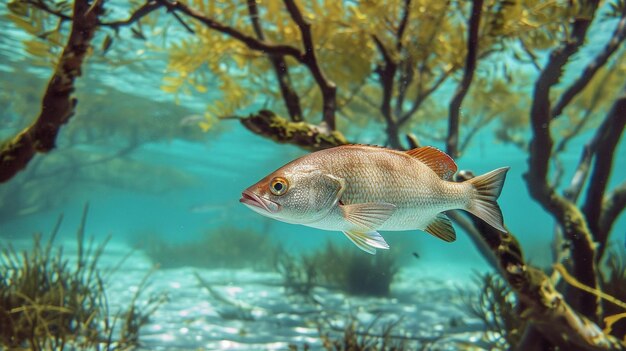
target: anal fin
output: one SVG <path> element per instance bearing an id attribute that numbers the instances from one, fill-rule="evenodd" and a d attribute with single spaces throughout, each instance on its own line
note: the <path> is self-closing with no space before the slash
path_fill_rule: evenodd
<path id="1" fill-rule="evenodd" d="M 374 231 L 369 232 L 349 231 L 342 232 L 358 247 L 362 250 L 366 252 L 371 254 L 375 254 L 377 249 L 389 249 L 389 246 L 384 239 L 378 232 Z"/>
<path id="2" fill-rule="evenodd" d="M 429 224 L 426 228 L 425 231 L 434 236 L 443 240 L 447 242 L 452 242 L 456 240 L 456 236 L 455 231 L 449 218 L 443 213 L 439 213 L 436 217 L 434 221 Z"/>

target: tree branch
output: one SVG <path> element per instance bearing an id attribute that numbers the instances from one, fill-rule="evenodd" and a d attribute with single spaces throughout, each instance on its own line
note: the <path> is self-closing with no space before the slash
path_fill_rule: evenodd
<path id="1" fill-rule="evenodd" d="M 406 93 L 409 86 L 413 80 L 413 67 L 414 63 L 408 54 L 407 56 L 400 64 L 400 76 L 397 83 L 398 87 L 398 94 L 395 105 L 395 114 L 397 119 L 401 115 Z M 410 14 L 411 0 L 405 0 L 401 19 L 396 32 L 396 50 L 399 55 L 402 55 L 404 34 L 408 26 L 408 22 Z"/>
<path id="2" fill-rule="evenodd" d="M 583 146 L 580 159 L 569 186 L 564 190 L 564 196 L 570 201 L 574 203 L 576 202 L 581 192 L 587 178 L 592 158 L 595 151 L 595 147 L 596 142 L 594 138 L 591 142 Z"/>
<path id="3" fill-rule="evenodd" d="M 167 0 L 156 0 L 170 11 L 179 11 L 190 17 L 195 19 L 202 23 L 206 26 L 219 32 L 229 36 L 243 43 L 251 49 L 265 52 L 269 54 L 284 55 L 292 56 L 299 61 L 303 60 L 303 55 L 300 50 L 290 45 L 276 44 L 268 43 L 246 34 L 234 28 L 219 22 L 190 7 L 183 3 L 178 1 L 171 2 Z"/>
<path id="4" fill-rule="evenodd" d="M 148 0 L 148 1 L 132 13 L 128 19 L 109 22 L 99 22 L 99 25 L 103 26 L 107 26 L 116 29 L 120 27 L 130 25 L 144 17 L 163 6 L 163 5 L 154 0 Z"/>
<path id="5" fill-rule="evenodd" d="M 67 15 L 59 11 L 57 11 L 49 7 L 44 1 L 38 0 L 28 0 L 24 3 L 29 4 L 35 6 L 35 7 L 40 9 L 47 13 L 48 13 L 57 17 L 61 20 L 64 21 L 69 21 L 73 20 L 72 16 Z"/>
<path id="6" fill-rule="evenodd" d="M 98 23 L 98 17 L 103 11 L 101 2 L 93 3 L 93 9 L 87 0 L 75 0 L 73 10 L 73 20 L 70 34 L 54 73 L 48 84 L 42 100 L 41 111 L 36 121 L 13 138 L 2 145 L 0 151 L 0 182 L 5 182 L 12 178 L 16 173 L 25 168 L 36 153 L 47 153 L 54 148 L 57 135 L 62 125 L 66 123 L 73 114 L 77 101 L 73 95 L 75 78 L 81 75 L 81 67 Z"/>
<path id="7" fill-rule="evenodd" d="M 549 167 L 549 163 L 553 149 L 553 142 L 550 132 L 551 111 L 550 106 L 550 90 L 559 80 L 562 74 L 563 68 L 584 42 L 588 30 L 598 5 L 598 0 L 590 0 L 584 10 L 591 14 L 582 13 L 574 20 L 570 37 L 564 39 L 562 44 L 551 53 L 548 61 L 535 84 L 531 113 L 531 124 L 532 136 L 529 153 L 529 169 L 525 176 L 527 186 L 532 197 L 542 205 L 559 223 L 563 229 L 565 237 L 571 241 L 574 267 L 574 276 L 584 284 L 594 288 L 598 287 L 594 254 L 594 245 L 590 231 L 582 214 L 575 204 L 560 196 L 548 184 L 547 178 Z M 599 302 L 596 296 L 572 291 L 574 307 L 593 320 L 597 320 L 599 313 Z"/>
<path id="8" fill-rule="evenodd" d="M 575 137 L 580 134 L 585 125 L 589 122 L 594 115 L 595 108 L 600 100 L 601 95 L 604 93 L 602 89 L 598 89 L 593 95 L 591 105 L 584 112 L 583 116 L 574 127 L 573 129 L 563 136 L 555 148 L 553 157 L 556 170 L 553 183 L 553 187 L 558 188 L 560 185 L 562 177 L 564 173 L 564 168 L 559 158 L 559 154 L 565 151 L 567 144 Z M 572 180 L 569 187 L 564 191 L 564 195 L 569 201 L 576 202 L 587 177 L 591 158 L 595 152 L 597 135 L 593 139 L 593 150 L 587 149 L 587 145 L 583 149 L 591 152 L 584 151 L 577 169 L 584 171 L 584 173 L 575 173 L 575 177 Z M 604 78 L 605 82 L 611 72 L 608 72 Z"/>
<path id="9" fill-rule="evenodd" d="M 606 196 L 602 207 L 602 211 L 599 224 L 599 231 L 605 233 L 610 233 L 612 227 L 615 221 L 624 210 L 626 207 L 626 182 L 623 182 L 607 196 Z M 606 243 L 599 251 L 603 253 L 606 248 Z M 600 258 L 601 254 L 599 254 Z"/>
<path id="10" fill-rule="evenodd" d="M 626 125 L 626 119 L 624 114 L 626 110 L 626 86 L 625 84 L 620 95 L 615 102 L 601 125 L 598 129 L 597 136 L 593 138 L 597 141 L 593 169 L 589 181 L 589 185 L 585 202 L 582 208 L 590 228 L 596 241 L 603 247 L 605 246 L 609 233 L 600 230 L 600 221 L 604 196 L 613 165 L 614 154 L 622 134 Z M 604 252 L 604 247 L 599 251 L 599 260 L 600 254 Z"/>
<path id="11" fill-rule="evenodd" d="M 374 34 L 372 38 L 382 57 L 383 57 L 384 65 L 377 70 L 381 83 L 383 91 L 383 94 L 381 102 L 381 112 L 387 124 L 392 124 L 395 122 L 391 112 L 391 101 L 393 94 L 393 83 L 397 69 L 397 65 L 389 51 L 385 46 L 378 36 Z"/>
<path id="12" fill-rule="evenodd" d="M 120 27 L 130 25 L 138 21 L 152 12 L 163 6 L 155 0 L 149 0 L 141 6 L 130 15 L 128 19 L 108 22 L 98 20 L 98 26 L 109 27 L 116 29 Z M 31 5 L 64 21 L 74 21 L 73 17 L 51 8 L 43 1 L 39 0 L 27 0 L 26 3 Z"/>
<path id="13" fill-rule="evenodd" d="M 551 111 L 551 115 L 553 119 L 559 117 L 562 113 L 565 107 L 584 89 L 599 70 L 605 65 L 612 54 L 616 51 L 626 38 L 626 13 L 624 13 L 621 18 L 611 38 L 605 46 L 585 68 L 580 76 L 567 88 Z"/>
<path id="14" fill-rule="evenodd" d="M 383 58 L 384 64 L 379 66 L 376 72 L 379 77 L 382 90 L 382 96 L 380 106 L 381 113 L 386 123 L 386 132 L 389 146 L 393 148 L 400 149 L 401 145 L 399 137 L 399 126 L 393 116 L 391 106 L 394 90 L 394 81 L 398 66 L 389 50 L 375 33 L 371 36 L 377 48 Z"/>
<path id="15" fill-rule="evenodd" d="M 411 0 L 404 0 L 404 3 L 402 17 L 400 21 L 396 35 L 397 40 L 396 44 L 396 48 L 399 53 L 403 49 L 403 44 L 402 40 L 408 24 L 409 15 L 410 15 Z"/>
<path id="16" fill-rule="evenodd" d="M 420 93 L 416 96 L 410 109 L 404 114 L 400 117 L 399 124 L 402 125 L 408 121 L 412 116 L 421 106 L 424 101 L 445 82 L 450 75 L 458 68 L 452 67 L 447 71 L 443 72 L 439 78 L 434 82 L 432 86 L 425 91 Z"/>
<path id="17" fill-rule="evenodd" d="M 318 126 L 304 122 L 292 122 L 276 115 L 272 111 L 263 110 L 244 118 L 239 118 L 240 122 L 248 129 L 254 133 L 279 143 L 285 143 L 295 145 L 308 150 L 315 151 L 341 145 L 348 144 L 348 142 L 340 132 L 331 130 L 324 125 Z"/>
<path id="18" fill-rule="evenodd" d="M 481 19 L 483 0 L 473 0 L 471 14 L 468 26 L 468 35 L 466 63 L 464 73 L 462 80 L 458 86 L 450 103 L 448 123 L 448 137 L 446 143 L 446 148 L 447 152 L 451 157 L 455 158 L 459 156 L 458 144 L 459 142 L 459 129 L 460 109 L 465 96 L 468 92 L 473 78 L 477 63 L 480 19 Z"/>
<path id="19" fill-rule="evenodd" d="M 290 117 L 292 121 L 297 122 L 302 121 L 302 110 L 299 97 L 293 87 L 289 73 L 287 63 L 282 55 L 269 54 L 269 59 L 273 65 L 274 69 L 281 93 L 284 102 Z M 266 40 L 260 23 L 258 9 L 256 0 L 247 0 L 248 12 L 256 35 L 259 40 L 264 41 Z"/>
<path id="20" fill-rule="evenodd" d="M 406 100 L 406 96 L 409 87 L 414 80 L 414 61 L 408 56 L 404 61 L 400 63 L 399 68 L 400 75 L 397 82 L 398 90 L 398 94 L 396 98 L 394 112 L 396 119 L 400 120 L 403 113 L 404 104 Z"/>
<path id="21" fill-rule="evenodd" d="M 293 0 L 284 0 L 285 5 L 291 17 L 298 27 L 300 31 L 305 51 L 300 60 L 309 70 L 313 76 L 322 94 L 323 104 L 323 119 L 330 130 L 335 130 L 336 94 L 336 85 L 331 81 L 326 78 L 322 70 L 316 57 L 310 25 L 304 18 L 301 12 Z"/>
<path id="22" fill-rule="evenodd" d="M 551 119 L 550 100 L 550 90 L 560 79 L 565 65 L 573 55 L 577 52 L 584 41 L 592 19 L 581 15 L 573 22 L 571 38 L 567 38 L 558 48 L 551 52 L 549 60 L 536 82 L 533 97 L 533 101 L 531 109 L 531 120 L 533 136 L 530 147 L 529 170 L 527 176 L 533 178 L 532 183 L 541 187 L 536 191 L 546 192 L 546 178 L 548 171 L 550 154 L 552 150 L 553 143 L 550 133 L 549 124 Z M 599 2 L 594 0 L 589 2 L 594 6 L 594 14 Z"/>

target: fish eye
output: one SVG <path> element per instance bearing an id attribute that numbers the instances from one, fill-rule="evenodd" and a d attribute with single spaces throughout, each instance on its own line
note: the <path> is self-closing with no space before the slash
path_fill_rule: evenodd
<path id="1" fill-rule="evenodd" d="M 288 189 L 288 184 L 287 180 L 281 177 L 277 177 L 272 179 L 270 183 L 270 190 L 273 194 L 278 196 L 282 195 L 286 193 Z"/>

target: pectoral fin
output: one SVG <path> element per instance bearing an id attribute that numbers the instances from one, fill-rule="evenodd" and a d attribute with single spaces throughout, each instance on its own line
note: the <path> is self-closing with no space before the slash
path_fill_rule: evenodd
<path id="1" fill-rule="evenodd" d="M 397 209 L 395 205 L 388 203 L 363 203 L 359 204 L 340 205 L 340 208 L 345 219 L 356 226 L 365 230 L 370 230 L 379 228 L 393 213 Z"/>
<path id="2" fill-rule="evenodd" d="M 371 254 L 375 254 L 377 249 L 389 249 L 389 246 L 381 235 L 377 231 L 367 232 L 349 231 L 345 231 L 344 234 L 358 247 L 362 250 L 366 252 Z"/>
<path id="3" fill-rule="evenodd" d="M 447 242 L 452 242 L 456 240 L 456 235 L 453 227 L 449 218 L 443 213 L 439 213 L 433 222 L 428 225 L 425 230 L 426 232 Z"/>

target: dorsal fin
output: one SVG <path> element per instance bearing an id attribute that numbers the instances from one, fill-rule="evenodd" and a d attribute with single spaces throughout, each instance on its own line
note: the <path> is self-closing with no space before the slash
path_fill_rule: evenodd
<path id="1" fill-rule="evenodd" d="M 451 180 L 453 175 L 457 172 L 457 165 L 451 157 L 439 149 L 430 146 L 426 146 L 406 151 L 406 154 L 416 158 L 425 164 L 439 175 L 443 180 Z"/>

